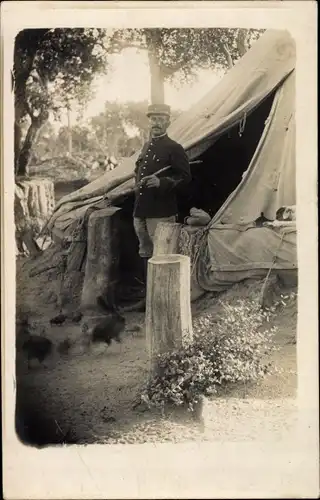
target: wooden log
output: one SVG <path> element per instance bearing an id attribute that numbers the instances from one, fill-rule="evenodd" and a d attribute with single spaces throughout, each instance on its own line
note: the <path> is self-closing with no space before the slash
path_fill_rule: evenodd
<path id="1" fill-rule="evenodd" d="M 17 245 L 20 251 L 23 243 L 31 255 L 36 255 L 39 250 L 34 240 L 44 226 L 48 217 L 52 214 L 54 206 L 54 190 L 53 183 L 50 179 L 40 178 L 25 178 L 21 177 L 16 179 L 14 201 L 14 209 L 16 232 Z"/>
<path id="2" fill-rule="evenodd" d="M 82 272 L 76 271 L 67 271 L 63 278 L 61 289 L 61 295 L 60 300 L 61 306 L 66 313 L 74 312 L 78 310 L 81 302 L 81 296 L 84 276 Z"/>
<path id="3" fill-rule="evenodd" d="M 193 334 L 190 295 L 190 261 L 189 257 L 176 254 L 169 254 L 167 255 L 155 256 L 148 260 L 148 276 L 146 310 L 146 339 L 150 365 L 150 374 L 155 373 L 157 366 L 156 357 L 159 353 L 163 353 L 172 350 L 193 341 Z"/>
<path id="4" fill-rule="evenodd" d="M 113 299 L 114 290 L 117 281 L 119 258 L 119 252 L 118 231 L 120 215 L 120 209 L 116 207 L 109 207 L 93 213 L 90 217 L 88 223 L 88 228 L 87 255 L 81 301 L 81 306 L 82 310 L 97 310 L 97 305 L 96 300 L 99 295 Z"/>
<path id="5" fill-rule="evenodd" d="M 87 253 L 87 244 L 88 222 L 91 215 L 96 210 L 95 206 L 88 208 L 84 217 L 80 222 L 74 221 L 76 222 L 75 226 L 73 230 L 72 239 L 68 254 L 67 267 L 68 272 L 78 271 L 82 271 L 85 265 L 85 260 Z"/>

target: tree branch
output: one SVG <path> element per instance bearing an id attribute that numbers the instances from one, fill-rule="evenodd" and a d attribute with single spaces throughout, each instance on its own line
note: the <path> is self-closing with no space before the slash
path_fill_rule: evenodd
<path id="1" fill-rule="evenodd" d="M 127 48 L 135 48 L 140 50 L 144 50 L 144 51 L 148 50 L 147 48 L 140 44 L 135 42 L 120 42 L 122 43 L 117 43 L 117 46 L 113 48 L 110 48 L 111 53 L 117 53 L 119 50 L 119 52 Z"/>
<path id="2" fill-rule="evenodd" d="M 24 101 L 26 111 L 29 116 L 30 116 L 31 120 L 34 120 L 35 117 L 34 117 L 32 109 L 28 101 L 28 99 L 25 99 L 25 103 Z"/>
<path id="3" fill-rule="evenodd" d="M 233 61 L 231 55 L 229 51 L 228 46 L 226 43 L 221 43 L 220 45 L 221 49 L 225 56 L 229 68 L 230 70 L 233 66 Z"/>
<path id="4" fill-rule="evenodd" d="M 41 86 L 44 90 L 47 90 L 48 82 L 48 80 L 44 72 L 38 67 L 36 70 L 36 72 L 38 76 L 38 80 Z"/>
<path id="5" fill-rule="evenodd" d="M 170 66 L 164 65 L 166 64 L 161 64 L 161 71 L 162 71 L 165 78 L 166 78 L 172 75 L 176 72 L 180 70 L 184 67 L 185 63 L 181 62 L 169 67 Z"/>

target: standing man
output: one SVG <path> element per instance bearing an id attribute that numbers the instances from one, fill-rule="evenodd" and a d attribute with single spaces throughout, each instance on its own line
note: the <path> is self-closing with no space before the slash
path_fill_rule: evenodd
<path id="1" fill-rule="evenodd" d="M 190 168 L 188 158 L 183 148 L 180 144 L 169 138 L 166 132 L 170 122 L 170 109 L 168 105 L 149 105 L 147 115 L 150 121 L 151 139 L 144 145 L 136 162 L 135 175 L 136 183 L 134 213 L 134 228 L 139 241 L 139 255 L 144 260 L 145 284 L 148 259 L 153 255 L 153 240 L 158 222 L 175 222 L 178 214 L 177 199 L 177 191 L 181 186 L 191 180 Z M 156 176 L 156 172 L 166 167 L 170 167 L 164 172 Z"/>

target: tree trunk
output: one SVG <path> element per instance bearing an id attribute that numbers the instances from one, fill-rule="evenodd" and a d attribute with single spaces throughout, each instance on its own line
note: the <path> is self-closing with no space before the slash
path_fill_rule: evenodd
<path id="1" fill-rule="evenodd" d="M 150 96 L 151 100 L 151 104 L 164 104 L 164 79 L 161 71 L 161 67 L 155 57 L 151 54 L 149 54 L 150 75 L 151 77 L 151 94 Z"/>
<path id="2" fill-rule="evenodd" d="M 147 346 L 149 357 L 151 376 L 156 370 L 157 366 L 157 362 L 156 358 L 159 353 L 164 353 L 192 342 L 193 338 L 190 296 L 190 257 L 174 254 L 169 255 L 155 256 L 148 261 L 148 276 L 146 310 L 146 334 Z"/>
<path id="3" fill-rule="evenodd" d="M 221 48 L 223 53 L 224 53 L 228 66 L 228 67 L 230 70 L 233 66 L 233 61 L 227 45 L 228 44 L 221 44 Z"/>
<path id="4" fill-rule="evenodd" d="M 41 128 L 47 120 L 49 115 L 47 111 L 46 111 L 35 118 L 33 117 L 25 139 L 19 155 L 17 169 L 17 176 L 23 176 L 28 175 L 28 166 L 32 151 L 32 147 L 34 143 L 37 138 Z"/>
<path id="5" fill-rule="evenodd" d="M 19 157 L 20 153 L 22 136 L 20 123 L 17 121 L 15 121 L 14 126 L 14 156 L 15 174 L 18 174 L 19 161 Z"/>
<path id="6" fill-rule="evenodd" d="M 165 104 L 164 85 L 164 76 L 159 62 L 151 47 L 148 51 L 148 56 L 150 73 L 151 83 L 150 96 L 151 100 L 151 104 Z"/>
<path id="7" fill-rule="evenodd" d="M 93 213 L 89 219 L 87 237 L 87 256 L 81 302 L 82 309 L 94 311 L 97 307 L 97 297 L 101 295 L 111 302 L 114 301 L 114 294 L 117 281 L 118 269 L 119 245 L 118 240 L 119 214 L 120 209 L 116 207 L 110 207 Z"/>
<path id="8" fill-rule="evenodd" d="M 14 159 L 15 175 L 25 175 L 26 169 L 20 167 L 21 132 L 21 121 L 28 113 L 27 107 L 26 84 L 32 69 L 35 55 L 37 51 L 37 47 L 43 37 L 43 33 L 39 33 L 39 30 L 35 30 L 31 36 L 30 30 L 28 34 L 23 30 L 16 36 L 16 48 L 14 56 L 14 109 L 15 113 L 14 140 Z M 26 41 L 28 38 L 28 48 L 22 59 L 18 49 L 20 42 L 22 47 L 26 47 Z"/>
<path id="9" fill-rule="evenodd" d="M 70 117 L 70 109 L 68 106 L 67 111 L 68 129 L 68 151 L 70 158 L 72 155 L 73 150 L 72 137 L 71 119 Z"/>
<path id="10" fill-rule="evenodd" d="M 248 31 L 247 29 L 239 29 L 236 40 L 238 52 L 239 52 L 241 58 L 247 51 L 246 38 L 247 37 Z"/>

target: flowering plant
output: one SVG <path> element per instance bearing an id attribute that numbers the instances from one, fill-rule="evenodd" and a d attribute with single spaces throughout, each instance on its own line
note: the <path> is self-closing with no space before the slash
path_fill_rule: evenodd
<path id="1" fill-rule="evenodd" d="M 157 372 L 143 392 L 142 399 L 149 407 L 163 408 L 169 404 L 177 406 L 186 405 L 192 411 L 201 396 L 209 396 L 217 393 L 218 388 L 231 383 L 256 381 L 270 371 L 270 364 L 265 359 L 275 348 L 272 342 L 276 327 L 266 328 L 274 312 L 267 310 L 263 310 L 255 301 L 239 300 L 234 304 L 222 303 L 223 314 L 218 318 L 212 313 L 207 313 L 194 320 L 193 324 L 194 336 L 194 342 L 181 348 L 159 355 L 158 360 Z"/>

